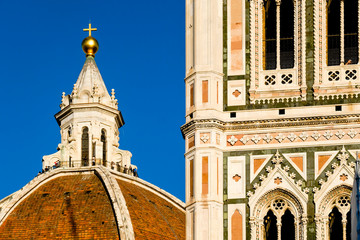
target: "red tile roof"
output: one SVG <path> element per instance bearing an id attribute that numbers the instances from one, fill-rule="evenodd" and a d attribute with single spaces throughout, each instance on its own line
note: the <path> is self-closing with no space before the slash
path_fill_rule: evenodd
<path id="1" fill-rule="evenodd" d="M 176 207 L 174 204 L 152 192 L 146 188 L 132 183 L 117 179 L 117 181 L 121 189 L 123 195 L 125 199 L 132 223 L 136 240 L 181 240 L 185 239 L 185 212 Z"/>
<path id="2" fill-rule="evenodd" d="M 98 177 L 93 174 L 75 174 L 77 175 L 61 176 L 47 182 L 36 189 L 25 199 L 19 203 L 6 219 L 4 223 L 0 226 L 0 239 L 34 239 L 38 240 L 45 239 L 119 239 L 118 231 L 112 206 L 104 186 Z"/>

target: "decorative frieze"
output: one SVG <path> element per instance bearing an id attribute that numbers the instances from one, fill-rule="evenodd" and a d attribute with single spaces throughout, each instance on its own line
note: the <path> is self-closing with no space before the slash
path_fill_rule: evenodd
<path id="1" fill-rule="evenodd" d="M 310 142 L 337 141 L 341 140 L 345 141 L 351 139 L 360 138 L 360 136 L 357 129 L 346 129 L 342 130 L 331 130 L 315 131 L 293 132 L 287 135 L 286 137 L 285 133 L 276 133 L 252 134 L 247 135 L 241 134 L 226 135 L 227 141 L 227 146 L 241 146 L 248 145 L 273 144 L 298 143 L 305 142 L 303 143 Z"/>
<path id="2" fill-rule="evenodd" d="M 222 131 L 231 131 L 242 130 L 257 129 L 280 128 L 299 127 L 323 125 L 329 125 L 352 124 L 360 124 L 360 114 L 343 114 L 345 115 L 318 116 L 286 118 L 270 119 L 240 121 L 233 121 L 229 122 L 216 119 L 212 118 L 208 119 L 199 119 L 193 120 L 183 125 L 181 129 L 184 135 L 190 134 L 195 128 L 199 129 L 203 129 L 216 128 Z M 297 133 L 297 137 L 307 138 L 307 135 L 301 136 L 300 133 Z M 293 134 L 289 139 L 294 138 Z M 355 136 L 357 133 L 355 131 Z M 350 134 L 354 135 L 353 133 Z"/>

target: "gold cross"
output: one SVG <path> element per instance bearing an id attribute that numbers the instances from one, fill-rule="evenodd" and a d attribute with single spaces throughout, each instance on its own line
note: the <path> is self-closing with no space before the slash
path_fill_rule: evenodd
<path id="1" fill-rule="evenodd" d="M 91 31 L 97 31 L 97 28 L 91 28 L 91 23 L 89 23 L 89 28 L 87 29 L 83 29 L 83 31 L 88 31 L 89 32 L 89 36 L 91 36 Z"/>

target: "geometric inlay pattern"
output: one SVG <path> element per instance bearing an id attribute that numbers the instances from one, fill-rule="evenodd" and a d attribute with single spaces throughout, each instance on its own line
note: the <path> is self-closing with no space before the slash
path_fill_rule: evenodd
<path id="1" fill-rule="evenodd" d="M 344 172 L 341 176 L 340 174 L 340 180 L 345 182 L 348 178 L 348 174 L 347 176 Z"/>
<path id="2" fill-rule="evenodd" d="M 356 75 L 357 71 L 354 69 L 352 70 L 346 70 L 345 73 L 345 79 L 348 80 L 356 80 L 357 78 L 357 73 Z"/>
<path id="3" fill-rule="evenodd" d="M 278 177 L 274 179 L 274 183 L 278 185 L 282 183 L 282 178 Z"/>
<path id="4" fill-rule="evenodd" d="M 350 129 L 345 131 L 341 130 L 335 130 L 317 131 L 293 132 L 286 136 L 284 133 L 269 133 L 250 135 L 237 134 L 229 136 L 227 140 L 228 145 L 234 146 L 251 145 L 250 141 L 256 144 L 265 144 L 263 143 L 272 144 L 281 143 L 285 141 L 288 143 L 295 143 L 300 141 L 295 141 L 300 138 L 304 142 L 333 140 L 336 135 L 336 139 L 342 139 L 347 136 L 353 139 L 357 136 L 360 138 L 358 135 L 358 129 Z M 206 141 L 207 135 L 201 140 Z"/>
<path id="5" fill-rule="evenodd" d="M 339 81 L 340 79 L 340 72 L 338 71 L 329 71 L 328 74 L 328 80 L 331 81 Z"/>
<path id="6" fill-rule="evenodd" d="M 275 75 L 266 75 L 265 78 L 265 85 L 274 85 L 276 84 L 275 77 L 276 79 Z"/>
<path id="7" fill-rule="evenodd" d="M 238 182 L 241 178 L 242 177 L 237 174 L 236 173 L 233 177 L 233 180 L 236 182 Z"/>
<path id="8" fill-rule="evenodd" d="M 282 84 L 291 84 L 293 83 L 292 76 L 293 78 L 292 74 L 282 74 L 281 77 L 282 80 L 281 81 Z"/>

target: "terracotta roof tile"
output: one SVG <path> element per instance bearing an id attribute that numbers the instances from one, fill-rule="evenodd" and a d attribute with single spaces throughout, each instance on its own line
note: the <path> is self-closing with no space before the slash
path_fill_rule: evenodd
<path id="1" fill-rule="evenodd" d="M 117 227 L 113 210 L 109 198 L 103 185 L 99 178 L 93 174 L 81 174 L 77 175 L 65 176 L 58 177 L 44 184 L 34 191 L 13 210 L 0 227 L 0 239 L 34 239 L 38 240 L 45 239 L 119 239 Z"/>
<path id="2" fill-rule="evenodd" d="M 181 240 L 185 239 L 185 213 L 180 210 L 169 201 L 142 187 L 128 182 L 117 179 L 117 181 L 120 187 L 126 202 L 133 226 L 135 237 L 136 240 Z"/>

